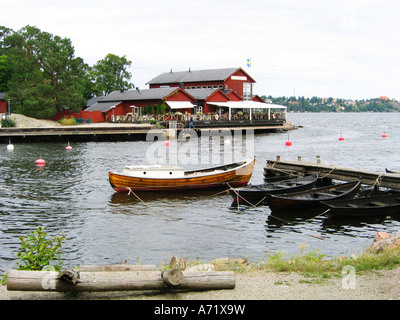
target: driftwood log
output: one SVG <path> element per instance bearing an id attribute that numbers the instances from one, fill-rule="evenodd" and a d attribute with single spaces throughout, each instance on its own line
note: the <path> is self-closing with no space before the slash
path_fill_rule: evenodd
<path id="1" fill-rule="evenodd" d="M 79 268 L 80 272 L 89 272 L 108 271 L 154 271 L 158 270 L 157 266 L 155 265 L 134 265 L 121 264 L 117 265 L 88 265 L 80 266 Z"/>
<path id="2" fill-rule="evenodd" d="M 34 271 L 12 270 L 8 271 L 7 284 L 7 290 L 14 291 L 59 291 L 64 292 L 71 291 L 75 292 L 92 291 L 121 291 L 174 289 L 204 290 L 227 289 L 233 289 L 235 286 L 235 277 L 233 272 L 229 271 L 184 271 L 173 269 L 176 270 L 158 271 L 83 271 L 70 270 L 61 272 L 51 271 Z"/>

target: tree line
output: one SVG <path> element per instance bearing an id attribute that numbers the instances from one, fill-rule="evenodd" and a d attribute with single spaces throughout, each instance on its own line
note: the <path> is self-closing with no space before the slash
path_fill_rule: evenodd
<path id="1" fill-rule="evenodd" d="M 135 86 L 130 82 L 131 75 L 127 70 L 133 63 L 124 56 L 119 56 L 109 53 L 102 59 L 92 66 L 87 65 L 82 58 L 75 56 L 75 52 L 70 39 L 57 36 L 28 25 L 17 31 L 0 25 L 0 92 L 7 92 L 6 99 L 10 99 L 13 112 L 20 113 L 31 117 L 47 119 L 53 117 L 58 111 L 69 110 L 78 113 L 90 98 L 107 94 L 115 90 L 129 90 Z"/>
<path id="2" fill-rule="evenodd" d="M 284 97 L 286 96 L 276 97 L 262 95 L 261 98 L 265 101 L 271 103 L 282 105 L 287 107 L 287 111 L 292 112 L 400 112 L 400 104 L 396 101 L 390 100 L 386 98 L 379 98 L 367 100 L 351 100 L 328 98 L 321 98 L 315 96 L 311 98 L 299 97 Z"/>

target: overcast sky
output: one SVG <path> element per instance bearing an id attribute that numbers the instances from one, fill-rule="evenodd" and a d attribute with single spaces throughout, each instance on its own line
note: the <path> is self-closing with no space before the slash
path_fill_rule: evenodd
<path id="1" fill-rule="evenodd" d="M 241 67 L 255 79 L 254 93 L 259 95 L 321 97 L 364 99 L 386 96 L 400 100 L 400 2 L 396 0 L 252 0 L 245 1 L 231 0 L 148 0 L 144 1 L 128 0 L 35 0 L 0 0 L 1 16 L 0 24 L 17 31 L 26 25 L 37 26 L 40 30 L 71 39 L 76 54 L 91 66 L 111 52 L 120 56 L 125 55 L 132 63 L 131 71 L 134 85 L 143 89 L 148 87 L 145 83 L 163 72 L 220 68 Z M 247 67 L 247 58 L 251 58 L 251 67 Z"/>

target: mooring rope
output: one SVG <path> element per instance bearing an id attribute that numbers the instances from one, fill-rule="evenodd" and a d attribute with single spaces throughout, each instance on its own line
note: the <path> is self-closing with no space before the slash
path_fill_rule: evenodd
<path id="1" fill-rule="evenodd" d="M 336 168 L 335 166 L 334 168 L 333 168 L 326 174 L 320 177 L 320 179 L 322 179 L 326 177 L 332 173 Z"/>
<path id="2" fill-rule="evenodd" d="M 129 189 L 128 195 L 132 194 L 133 195 L 142 203 L 149 208 L 153 210 L 159 214 L 164 216 L 172 220 L 178 221 L 183 219 L 181 218 L 176 218 L 166 214 L 149 205 L 138 196 L 131 188 L 127 187 L 128 191 Z"/>
<path id="3" fill-rule="evenodd" d="M 276 163 L 275 161 L 271 167 L 271 165 L 267 165 L 266 168 L 268 170 L 273 170 L 287 174 L 293 174 L 293 171 L 291 170 L 279 169 L 274 167 L 274 166 Z"/>
<path id="4" fill-rule="evenodd" d="M 380 184 L 380 181 L 383 177 L 385 174 L 386 173 L 383 173 L 379 175 L 372 186 L 374 189 L 377 184 L 378 188 Z"/>

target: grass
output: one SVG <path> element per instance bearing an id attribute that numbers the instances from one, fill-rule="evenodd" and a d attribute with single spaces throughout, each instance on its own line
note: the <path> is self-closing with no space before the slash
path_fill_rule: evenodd
<path id="1" fill-rule="evenodd" d="M 369 271 L 390 270 L 400 266 L 400 248 L 391 248 L 377 253 L 375 253 L 368 250 L 358 256 L 353 254 L 350 258 L 341 256 L 336 258 L 327 259 L 325 254 L 322 254 L 317 250 L 286 257 L 283 252 L 279 252 L 273 255 L 266 257 L 263 261 L 256 263 L 247 262 L 245 263 L 239 263 L 233 258 L 232 262 L 218 269 L 219 270 L 226 270 L 234 271 L 238 273 L 244 273 L 254 271 L 279 272 L 287 272 L 285 273 L 296 272 L 307 278 L 302 282 L 307 283 L 318 283 L 334 277 L 342 277 L 342 271 L 344 266 L 352 266 L 358 274 Z"/>
<path id="2" fill-rule="evenodd" d="M 66 126 L 77 125 L 77 120 L 76 122 L 75 118 L 64 118 L 66 117 L 63 118 L 58 121 L 61 125 Z"/>
<path id="3" fill-rule="evenodd" d="M 345 257 L 341 256 L 336 258 L 327 259 L 325 254 L 321 254 L 319 250 L 315 250 L 286 257 L 285 253 L 281 252 L 268 256 L 262 261 L 255 263 L 249 262 L 244 259 L 224 259 L 223 263 L 214 264 L 216 271 L 233 271 L 236 273 L 244 273 L 254 271 L 277 272 L 297 272 L 305 278 L 300 282 L 311 284 L 322 283 L 328 279 L 335 277 L 342 277 L 342 271 L 344 266 L 353 266 L 357 274 L 370 271 L 389 270 L 400 267 L 400 248 L 394 247 L 388 248 L 377 253 L 367 250 L 358 256 L 353 254 L 349 257 Z M 199 260 L 187 261 L 187 256 L 183 259 L 178 259 L 172 263 L 174 268 L 178 267 L 184 269 L 197 265 L 204 264 Z M 172 261 L 168 263 L 166 261 L 160 268 L 161 270 L 171 268 Z M 1 282 L 4 284 L 6 278 Z M 282 284 L 277 281 L 277 285 Z"/>

